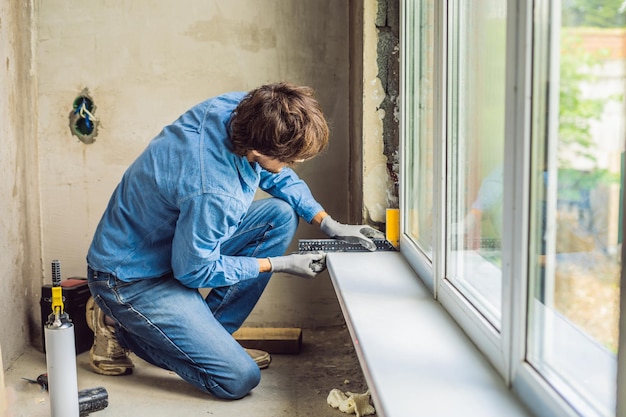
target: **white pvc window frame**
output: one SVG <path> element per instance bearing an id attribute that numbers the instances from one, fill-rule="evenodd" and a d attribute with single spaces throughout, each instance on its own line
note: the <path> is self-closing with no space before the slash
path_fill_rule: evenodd
<path id="1" fill-rule="evenodd" d="M 500 331 L 496 330 L 445 278 L 446 230 L 446 159 L 447 117 L 446 110 L 447 84 L 447 58 L 449 30 L 449 4 L 449 0 L 427 0 L 435 3 L 435 64 L 434 131 L 436 147 L 434 161 L 433 253 L 432 260 L 425 256 L 406 233 L 401 232 L 400 245 L 403 255 L 434 295 L 450 313 L 497 370 L 508 385 L 535 414 L 543 417 L 572 416 L 594 416 L 593 412 L 570 398 L 568 403 L 526 360 L 528 301 L 528 256 L 530 220 L 530 180 L 532 125 L 537 119 L 532 117 L 534 88 L 533 83 L 533 30 L 535 24 L 545 24 L 554 5 L 551 0 L 509 0 L 507 6 L 506 101 L 505 124 L 504 177 L 502 248 L 502 313 Z M 400 128 L 401 154 L 400 207 L 404 207 L 405 194 L 402 179 L 409 175 L 402 144 L 409 140 L 420 140 L 411 137 L 404 111 L 407 100 L 411 100 L 402 89 L 413 72 L 412 51 L 418 50 L 415 45 L 420 41 L 419 31 L 411 27 L 423 0 L 401 0 L 401 107 Z M 617 409 L 626 414 L 626 355 L 621 348 L 618 356 Z M 622 296 L 620 346 L 626 346 L 626 298 Z M 401 209 L 401 226 L 406 230 L 407 221 Z M 622 286 L 626 286 L 626 278 L 622 269 Z M 405 36 L 410 27 L 412 37 Z"/>

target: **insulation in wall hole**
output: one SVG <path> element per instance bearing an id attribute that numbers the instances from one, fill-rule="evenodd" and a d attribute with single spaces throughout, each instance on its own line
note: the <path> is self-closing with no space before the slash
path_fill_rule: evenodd
<path id="1" fill-rule="evenodd" d="M 79 140 L 86 144 L 90 144 L 94 142 L 97 135 L 99 121 L 94 115 L 96 108 L 93 98 L 90 96 L 87 88 L 86 87 L 74 101 L 69 116 L 69 124 L 70 130 L 73 135 L 77 136 Z"/>

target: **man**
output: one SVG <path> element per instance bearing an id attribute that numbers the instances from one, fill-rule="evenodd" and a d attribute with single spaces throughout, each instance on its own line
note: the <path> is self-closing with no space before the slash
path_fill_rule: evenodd
<path id="1" fill-rule="evenodd" d="M 360 243 L 372 251 L 376 248 L 371 240 L 378 232 L 366 226 L 341 224 L 330 217 L 313 197 L 308 187 L 288 166 L 315 156 L 327 147 L 329 131 L 323 114 L 310 88 L 280 83 L 262 86 L 248 93 L 230 93 L 212 98 L 192 108 L 163 130 L 128 169 L 114 192 L 99 224 L 87 256 L 89 286 L 94 299 L 87 304 L 88 321 L 95 335 L 90 357 L 92 370 L 105 376 L 130 374 L 134 366 L 128 356 L 129 350 L 152 364 L 173 371 L 198 388 L 219 398 L 236 399 L 243 397 L 260 382 L 260 368 L 269 365 L 269 354 L 245 350 L 230 336 L 242 324 L 257 302 L 273 272 L 282 272 L 308 278 L 313 277 L 325 268 L 325 255 L 321 253 L 283 255 L 296 230 L 299 218 L 319 226 L 329 236 Z M 271 198 L 253 201 L 258 187 L 270 194 Z M 204 299 L 197 288 L 212 288 Z"/>

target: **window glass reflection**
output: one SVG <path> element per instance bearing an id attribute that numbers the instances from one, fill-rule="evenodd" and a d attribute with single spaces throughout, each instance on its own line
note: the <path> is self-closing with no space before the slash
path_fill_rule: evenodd
<path id="1" fill-rule="evenodd" d="M 448 144 L 448 199 L 450 207 L 448 229 L 449 254 L 447 258 L 446 275 L 450 282 L 463 293 L 496 328 L 500 327 L 501 307 L 501 252 L 504 132 L 505 110 L 506 14 L 506 0 L 474 1 L 453 1 L 449 49 Z"/>
<path id="2" fill-rule="evenodd" d="M 412 2 L 414 25 L 412 25 L 413 34 L 411 38 L 410 71 L 408 90 L 412 95 L 412 99 L 407 101 L 408 139 L 406 143 L 407 164 L 406 177 L 408 196 L 405 203 L 406 223 L 405 231 L 427 257 L 432 258 L 433 234 L 433 209 L 434 205 L 433 192 L 434 138 L 434 66 L 434 1 Z"/>
<path id="3" fill-rule="evenodd" d="M 541 44 L 535 51 L 534 83 L 536 95 L 545 98 L 534 108 L 532 204 L 530 262 L 529 334 L 528 359 L 557 390 L 580 409 L 612 416 L 615 404 L 616 354 L 618 346 L 619 284 L 621 265 L 621 195 L 623 191 L 626 66 L 624 16 L 619 10 L 623 2 L 579 0 L 558 2 L 552 8 L 542 7 L 550 26 L 536 28 L 535 41 Z M 549 97 L 548 85 L 559 85 L 558 94 Z"/>

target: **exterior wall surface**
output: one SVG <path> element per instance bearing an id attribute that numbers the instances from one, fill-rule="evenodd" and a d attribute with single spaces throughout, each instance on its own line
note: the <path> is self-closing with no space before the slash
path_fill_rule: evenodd
<path id="1" fill-rule="evenodd" d="M 384 230 L 386 208 L 398 208 L 399 140 L 398 119 L 399 101 L 399 0 L 363 1 L 363 17 L 362 32 L 363 52 L 361 57 L 363 65 L 362 82 L 362 139 L 362 168 L 363 217 L 365 222 L 372 224 Z"/>

